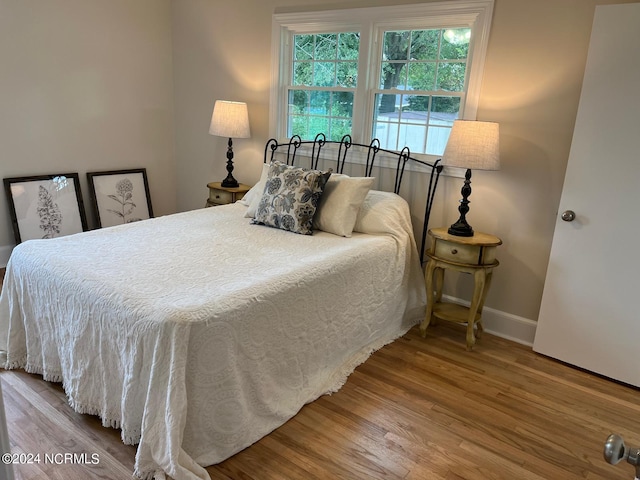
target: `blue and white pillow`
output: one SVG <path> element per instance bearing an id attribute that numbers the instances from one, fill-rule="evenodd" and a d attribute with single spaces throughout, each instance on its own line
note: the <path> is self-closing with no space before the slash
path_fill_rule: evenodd
<path id="1" fill-rule="evenodd" d="M 306 235 L 311 235 L 313 231 L 313 220 L 318 204 L 331 173 L 294 167 L 278 161 L 273 161 L 270 165 L 265 188 L 252 223 L 268 226 Z"/>

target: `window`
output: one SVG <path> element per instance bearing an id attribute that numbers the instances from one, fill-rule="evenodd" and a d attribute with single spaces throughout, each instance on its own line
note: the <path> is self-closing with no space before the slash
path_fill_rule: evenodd
<path id="1" fill-rule="evenodd" d="M 454 119 L 459 117 L 461 101 L 465 91 L 465 80 L 470 34 L 470 28 L 457 29 L 444 29 L 385 31 L 383 36 L 379 86 L 374 98 L 375 110 L 372 135 L 380 140 L 384 148 L 395 150 L 408 146 L 412 151 L 437 155 L 442 154 Z"/>
<path id="2" fill-rule="evenodd" d="M 383 148 L 395 150 L 408 146 L 413 153 L 439 155 L 443 153 L 454 118 L 475 119 L 491 15 L 494 0 L 455 0 L 423 4 L 292 14 L 273 14 L 273 70 L 270 109 L 270 128 L 272 136 L 283 139 L 295 134 L 305 139 L 313 139 L 317 133 L 325 133 L 330 140 L 338 140 L 348 133 L 358 142 L 367 143 L 374 137 L 380 140 Z"/>
<path id="3" fill-rule="evenodd" d="M 288 103 L 287 136 L 298 135 L 303 139 L 314 138 L 317 133 L 323 132 L 332 140 L 339 140 L 346 134 L 351 134 L 355 89 L 357 82 L 358 56 L 360 41 L 359 32 L 347 32 L 345 33 L 328 33 L 312 35 L 305 34 L 293 35 L 293 59 L 291 85 L 288 90 Z"/>

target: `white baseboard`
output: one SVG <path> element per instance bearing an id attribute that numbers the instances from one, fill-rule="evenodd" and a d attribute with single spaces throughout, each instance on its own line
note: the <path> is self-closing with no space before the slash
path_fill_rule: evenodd
<path id="1" fill-rule="evenodd" d="M 8 261 L 14 246 L 12 245 L 9 246 L 0 246 L 0 268 L 2 268 L 6 267 Z"/>
<path id="2" fill-rule="evenodd" d="M 482 323 L 486 332 L 515 342 L 529 346 L 533 345 L 537 323 L 536 321 L 494 309 L 484 306 L 482 314 Z M 468 306 L 470 302 L 446 295 L 443 295 L 443 299 L 450 302 Z"/>

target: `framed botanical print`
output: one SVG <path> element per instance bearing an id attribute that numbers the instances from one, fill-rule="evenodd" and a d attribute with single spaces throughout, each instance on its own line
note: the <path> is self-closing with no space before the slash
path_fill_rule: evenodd
<path id="1" fill-rule="evenodd" d="M 77 173 L 67 173 L 36 176 L 8 178 L 3 179 L 11 216 L 16 244 L 31 239 L 44 239 L 58 237 L 81 232 L 87 230 L 87 224 L 78 175 Z"/>
<path id="2" fill-rule="evenodd" d="M 96 172 L 87 173 L 88 181 L 90 186 L 95 215 L 100 227 L 113 226 L 152 218 L 153 214 L 146 171 L 146 169 L 139 169 Z"/>

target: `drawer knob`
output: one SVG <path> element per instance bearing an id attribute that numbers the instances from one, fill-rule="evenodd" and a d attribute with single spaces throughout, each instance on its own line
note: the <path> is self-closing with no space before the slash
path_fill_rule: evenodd
<path id="1" fill-rule="evenodd" d="M 451 253 L 455 255 L 456 254 L 458 253 L 458 250 L 454 248 L 454 249 L 451 250 Z"/>

